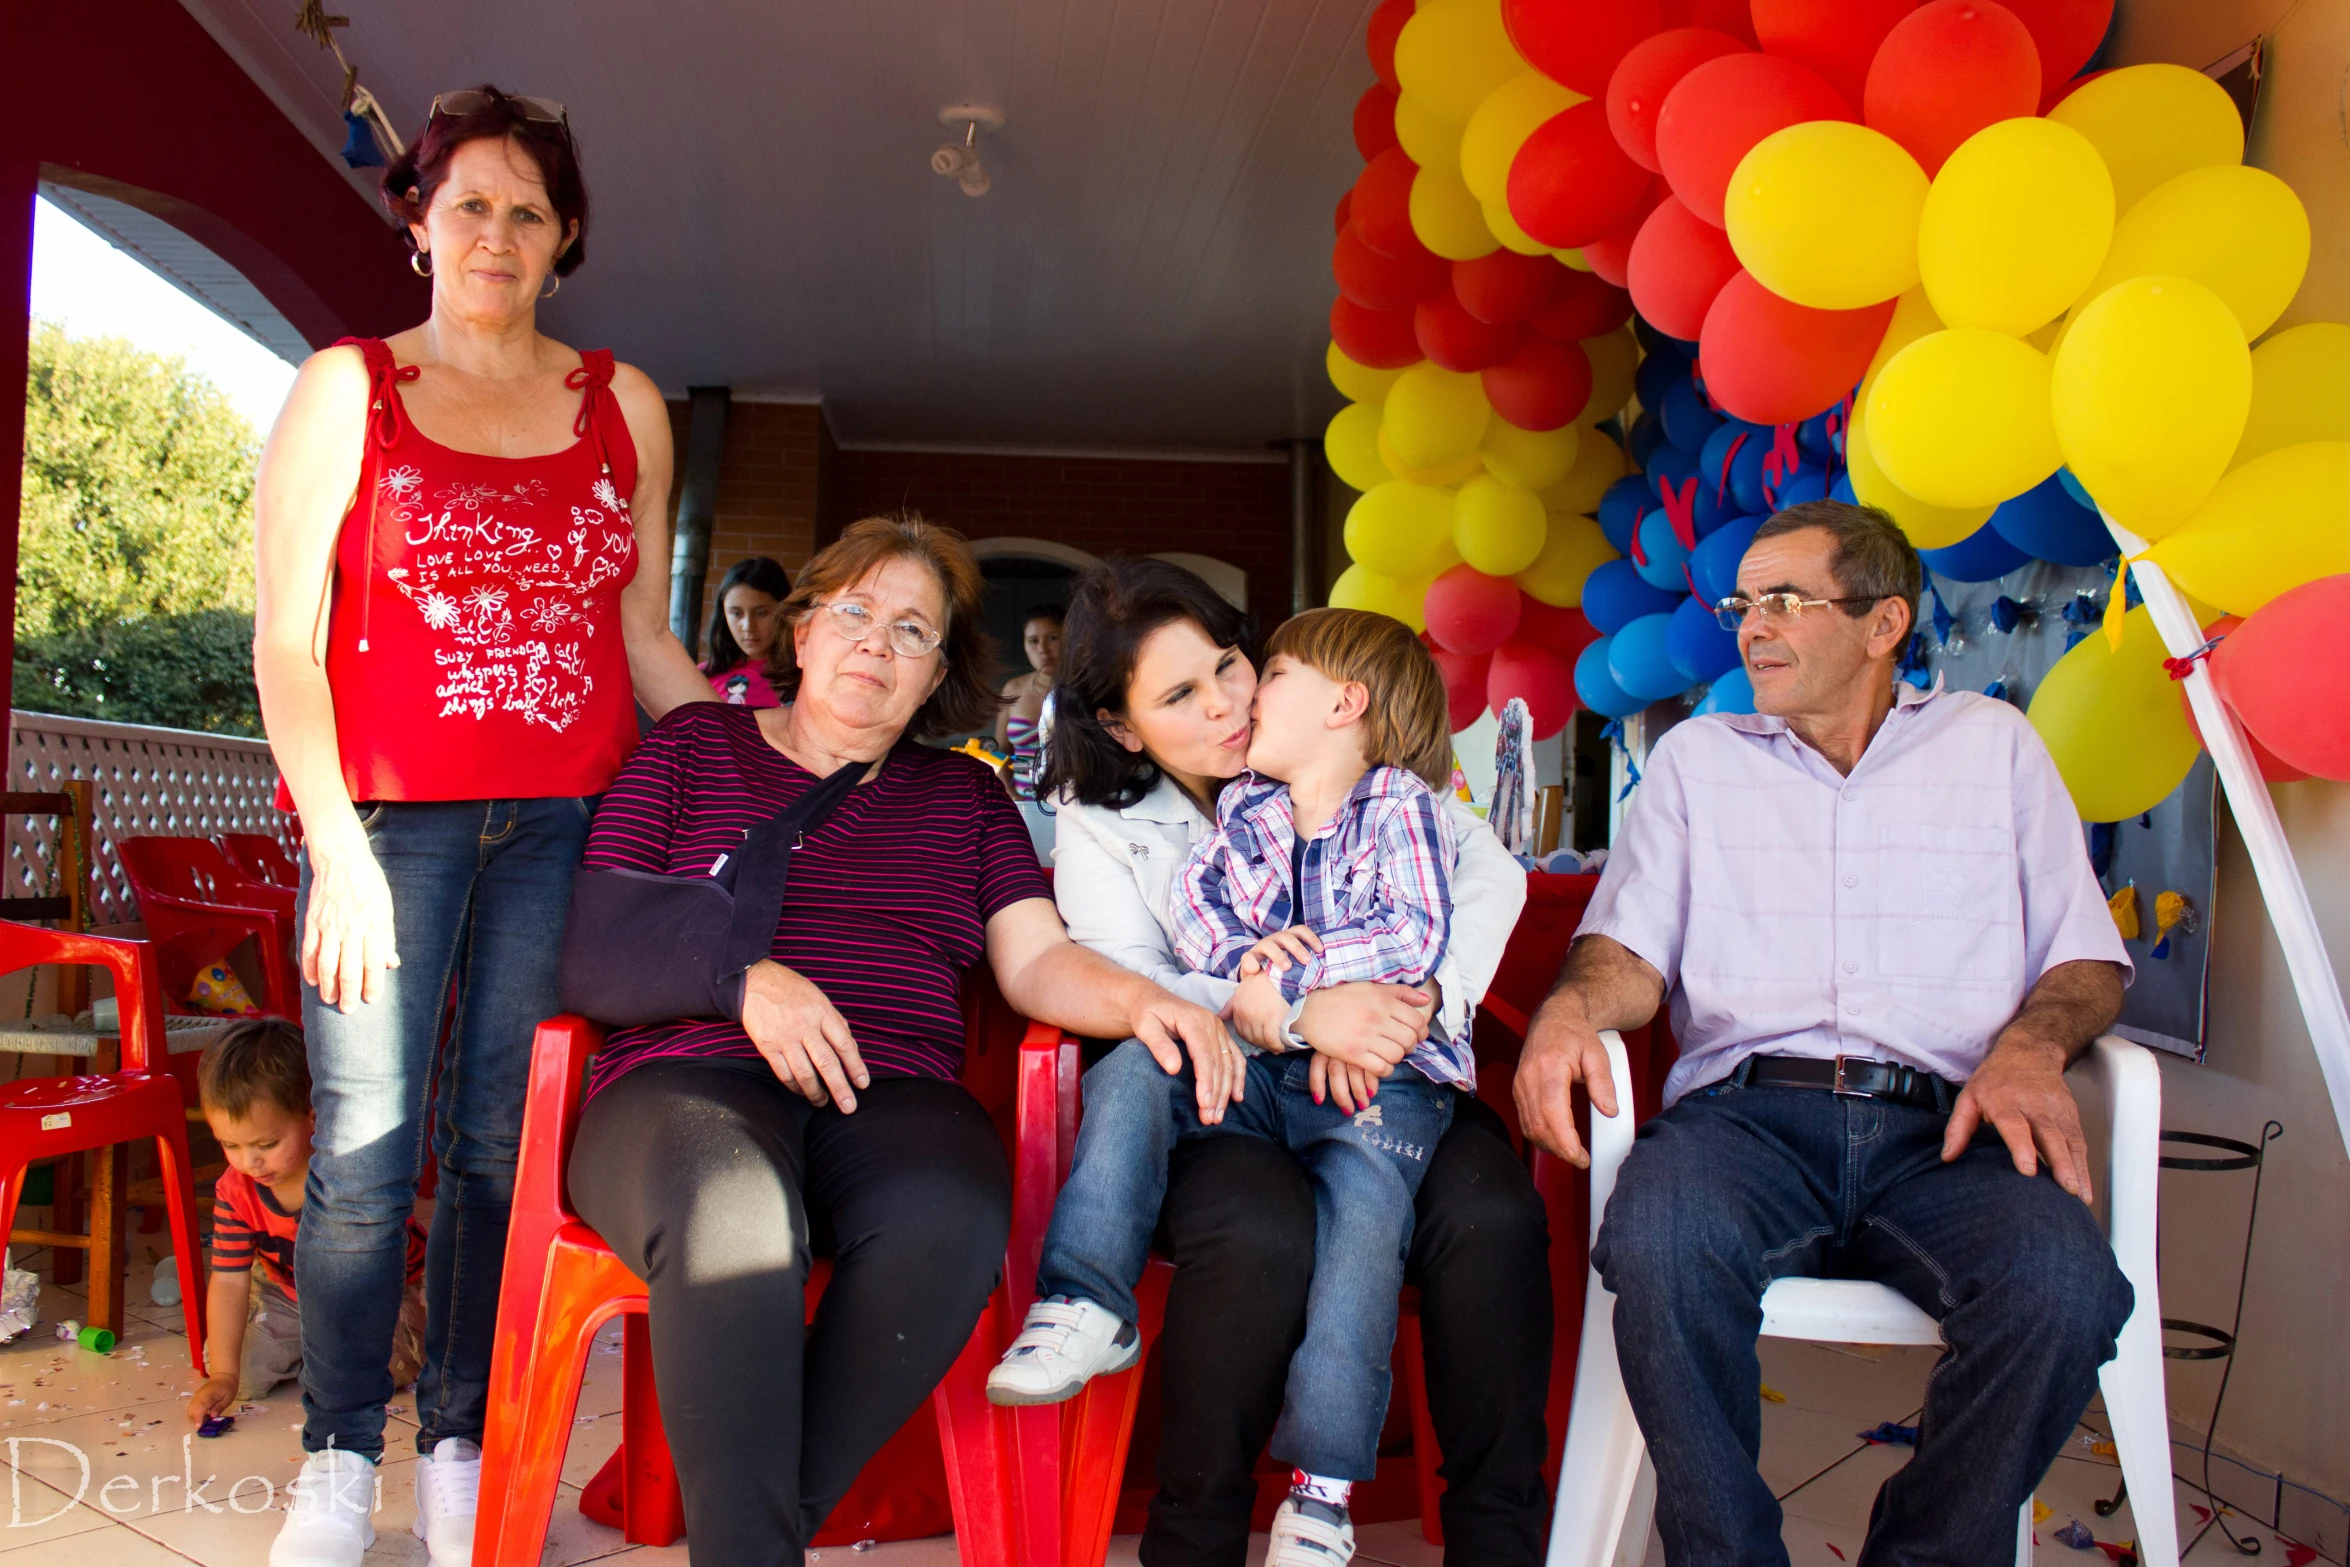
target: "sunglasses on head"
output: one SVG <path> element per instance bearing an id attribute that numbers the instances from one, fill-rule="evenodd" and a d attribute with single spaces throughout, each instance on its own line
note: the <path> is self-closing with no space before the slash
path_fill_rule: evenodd
<path id="1" fill-rule="evenodd" d="M 549 98 L 525 95 L 502 95 L 476 89 L 439 93 L 433 100 L 430 117 L 464 117 L 492 107 L 501 99 L 519 107 L 525 119 L 535 122 L 556 125 L 567 125 L 567 112 L 563 104 Z"/>

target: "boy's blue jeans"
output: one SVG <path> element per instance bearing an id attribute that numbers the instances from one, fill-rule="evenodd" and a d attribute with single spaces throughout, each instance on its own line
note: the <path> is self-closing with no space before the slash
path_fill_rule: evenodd
<path id="1" fill-rule="evenodd" d="M 1309 1090 L 1310 1052 L 1249 1058 L 1245 1095 L 1216 1127 L 1200 1124 L 1192 1069 L 1170 1076 L 1139 1041 L 1129 1040 L 1093 1067 L 1084 1078 L 1084 1113 L 1071 1175 L 1058 1200 L 1040 1261 L 1038 1292 L 1092 1300 L 1131 1324 L 1139 1315 L 1134 1298 L 1167 1185 L 1170 1153 L 1177 1141 L 1224 1135 L 1256 1136 L 1285 1146 L 1299 1159 L 1314 1190 L 1318 1223 L 1305 1337 L 1290 1361 L 1283 1411 L 1269 1448 L 1276 1459 L 1319 1476 L 1351 1480 L 1373 1479 L 1390 1390 L 1390 1359 L 1418 1186 L 1453 1113 L 1454 1092 L 1405 1065 L 1381 1083 L 1371 1105 L 1350 1117 L 1329 1101 L 1316 1105 Z"/>
<path id="2" fill-rule="evenodd" d="M 390 803 L 361 807 L 372 850 L 389 883 L 400 967 L 384 974 L 378 999 L 344 1014 L 304 985 L 304 1020 L 317 1123 L 294 1259 L 303 1335 L 304 1447 L 382 1455 L 391 1348 L 404 1294 L 408 1218 L 428 1159 L 441 1167 L 427 1247 L 425 1360 L 416 1386 L 417 1448 L 428 1453 L 444 1437 L 481 1438 L 529 1060 L 536 1023 L 557 1012 L 556 967 L 574 878 L 590 820 L 589 800 L 560 798 Z M 453 988 L 456 1012 L 445 1052 L 437 1048 Z M 311 870 L 303 857 L 300 910 L 307 915 Z"/>

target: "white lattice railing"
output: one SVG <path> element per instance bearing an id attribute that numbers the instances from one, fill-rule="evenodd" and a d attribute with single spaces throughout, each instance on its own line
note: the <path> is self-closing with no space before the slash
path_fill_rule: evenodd
<path id="1" fill-rule="evenodd" d="M 272 805 L 278 775 L 269 746 L 259 740 L 12 710 L 6 787 L 15 791 L 53 791 L 63 780 L 90 779 L 95 786 L 89 922 L 100 927 L 137 921 L 138 907 L 114 849 L 119 838 L 152 834 L 202 837 L 230 831 L 272 834 L 291 851 L 293 818 Z M 39 895 L 51 887 L 56 823 L 49 818 L 17 816 L 6 818 L 5 877 L 11 894 Z"/>

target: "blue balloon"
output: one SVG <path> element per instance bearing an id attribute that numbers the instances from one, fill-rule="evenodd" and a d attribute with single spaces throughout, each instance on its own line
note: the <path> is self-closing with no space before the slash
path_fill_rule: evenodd
<path id="1" fill-rule="evenodd" d="M 1574 683 L 1578 697 L 1586 708 L 1610 718 L 1625 718 L 1641 710 L 1646 704 L 1624 692 L 1615 682 L 1608 668 L 1612 637 L 1602 636 L 1585 647 L 1575 664 Z"/>
<path id="2" fill-rule="evenodd" d="M 1701 474 L 1692 514 L 1693 534 L 1700 541 L 1713 533 L 1735 513 L 1720 497 L 1716 487 Z"/>
<path id="3" fill-rule="evenodd" d="M 1629 559 L 1620 559 L 1598 566 L 1584 583 L 1582 608 L 1587 619 L 1604 636 L 1614 633 L 1640 617 L 1668 612 L 1681 595 L 1660 590 L 1643 580 Z"/>
<path id="4" fill-rule="evenodd" d="M 1639 538 L 1645 563 L 1635 560 L 1635 567 L 1641 578 L 1654 587 L 1677 594 L 1688 590 L 1683 568 L 1691 553 L 1674 533 L 1669 515 L 1660 505 L 1648 513 L 1639 525 Z"/>
<path id="5" fill-rule="evenodd" d="M 1637 341 L 1649 357 L 1677 357 L 1685 362 L 1695 360 L 1698 350 L 1698 344 L 1670 337 L 1644 318 L 1636 315 L 1632 322 Z"/>
<path id="6" fill-rule="evenodd" d="M 1671 352 L 1651 353 L 1642 360 L 1635 373 L 1635 391 L 1644 412 L 1659 412 L 1670 385 L 1689 381 L 1690 366 L 1686 360 Z"/>
<path id="7" fill-rule="evenodd" d="M 1756 531 L 1765 519 L 1760 516 L 1744 516 L 1730 519 L 1719 529 L 1700 541 L 1689 560 L 1689 576 L 1699 599 L 1709 606 L 1735 593 L 1738 567 Z"/>
<path id="8" fill-rule="evenodd" d="M 1840 413 L 1840 408 L 1832 408 L 1805 420 L 1798 426 L 1796 440 L 1803 454 L 1824 466 L 1840 455 L 1836 447 L 1842 437 L 1841 430 L 1836 437 L 1831 437 L 1827 428 L 1829 419 Z"/>
<path id="9" fill-rule="evenodd" d="M 2066 491 L 2080 506 L 2095 511 L 2096 504 L 2084 485 L 2071 472 L 2068 467 L 2059 466 L 2056 477 Z"/>
<path id="10" fill-rule="evenodd" d="M 1707 407 L 1692 381 L 1683 380 L 1673 383 L 1666 391 L 1658 412 L 1669 438 L 1675 445 L 1694 452 L 1701 450 L 1722 421 L 1720 416 Z"/>
<path id="11" fill-rule="evenodd" d="M 1669 654 L 1669 631 L 1673 615 L 1661 612 L 1636 619 L 1611 638 L 1607 665 L 1616 685 L 1628 696 L 1647 702 L 1674 696 L 1687 689 L 1691 682 L 1675 668 Z"/>
<path id="12" fill-rule="evenodd" d="M 1665 444 L 1666 438 L 1662 425 L 1653 412 L 1644 407 L 1643 412 L 1634 420 L 1626 436 L 1626 446 L 1635 464 L 1644 470 L 1653 451 Z"/>
<path id="13" fill-rule="evenodd" d="M 1751 679 L 1742 665 L 1726 672 L 1716 679 L 1706 695 L 1693 709 L 1693 715 L 1718 714 L 1752 714 L 1755 710 Z"/>
<path id="14" fill-rule="evenodd" d="M 2018 547 L 1991 524 L 1987 523 L 1958 544 L 1919 552 L 1921 560 L 1929 570 L 1957 582 L 1988 582 L 2004 576 L 2030 562 L 2033 556 Z"/>
<path id="15" fill-rule="evenodd" d="M 1657 503 L 1644 476 L 1628 475 L 1614 481 L 1603 494 L 1596 515 L 1604 535 L 1619 555 L 1628 553 L 1634 527 L 1643 511 L 1654 508 Z"/>
<path id="16" fill-rule="evenodd" d="M 1670 483 L 1677 487 L 1697 474 L 1697 459 L 1694 451 L 1667 444 L 1657 447 L 1648 459 L 1646 470 L 1652 491 L 1661 498 L 1664 484 Z"/>
<path id="17" fill-rule="evenodd" d="M 1769 432 L 1759 431 L 1741 447 L 1731 463 L 1729 478 L 1730 498 L 1735 511 L 1750 514 L 1766 514 L 1771 508 L 1765 493 L 1764 463 L 1771 446 Z"/>
<path id="18" fill-rule="evenodd" d="M 1830 482 L 1824 469 L 1810 464 L 1805 464 L 1776 488 L 1775 509 L 1781 509 L 1807 501 L 1824 499 L 1829 495 Z"/>
<path id="19" fill-rule="evenodd" d="M 1711 607 L 1692 597 L 1683 601 L 1669 617 L 1667 655 L 1675 670 L 1693 685 L 1708 682 L 1741 663 L 1737 634 L 1721 628 Z"/>
<path id="20" fill-rule="evenodd" d="M 1830 490 L 1830 497 L 1848 504 L 1857 504 L 1857 499 L 1849 472 L 1838 477 Z"/>
<path id="21" fill-rule="evenodd" d="M 2005 541 L 2029 557 L 2065 566 L 2083 567 L 2099 564 L 2117 554 L 2117 546 L 2097 512 L 2076 501 L 2067 482 L 2069 473 L 2061 468 L 2056 476 L 1999 505 L 1988 523 Z"/>

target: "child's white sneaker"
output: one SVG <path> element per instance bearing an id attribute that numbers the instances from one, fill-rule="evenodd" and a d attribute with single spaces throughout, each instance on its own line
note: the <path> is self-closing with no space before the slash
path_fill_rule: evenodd
<path id="1" fill-rule="evenodd" d="M 1050 1297 L 1030 1306 L 1021 1332 L 988 1379 L 987 1396 L 993 1404 L 1019 1406 L 1056 1404 L 1072 1397 L 1094 1376 L 1130 1369 L 1140 1357 L 1140 1333 L 1105 1308 L 1090 1300 Z"/>
<path id="2" fill-rule="evenodd" d="M 1345 1567 L 1354 1554 L 1355 1538 L 1347 1508 L 1292 1494 L 1282 1502 L 1271 1525 L 1270 1542 L 1263 1567 Z"/>
<path id="3" fill-rule="evenodd" d="M 467 1438 L 445 1438 L 420 1459 L 416 1467 L 416 1506 L 412 1534 L 427 1543 L 432 1567 L 471 1567 L 482 1462 L 478 1445 Z"/>
<path id="4" fill-rule="evenodd" d="M 376 1540 L 371 1518 L 376 1492 L 376 1468 L 364 1455 L 346 1450 L 331 1449 L 310 1454 L 289 1490 L 292 1498 L 287 1517 L 270 1549 L 270 1567 L 357 1567 Z"/>

